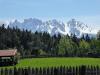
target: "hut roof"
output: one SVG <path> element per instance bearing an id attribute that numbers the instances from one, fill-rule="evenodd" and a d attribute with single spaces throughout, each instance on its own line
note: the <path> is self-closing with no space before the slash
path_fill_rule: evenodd
<path id="1" fill-rule="evenodd" d="M 0 57 L 12 56 L 16 56 L 15 55 L 17 51 L 17 49 L 13 49 L 9 50 L 0 50 Z"/>

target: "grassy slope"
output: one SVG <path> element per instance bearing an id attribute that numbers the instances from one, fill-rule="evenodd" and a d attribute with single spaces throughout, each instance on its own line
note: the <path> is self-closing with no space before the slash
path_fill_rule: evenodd
<path id="1" fill-rule="evenodd" d="M 99 65 L 100 67 L 100 59 L 98 58 L 34 58 L 30 59 L 26 59 L 20 60 L 19 64 L 15 65 L 18 67 L 29 67 L 27 66 L 34 67 L 47 67 L 58 66 L 62 66 L 60 65 L 65 66 L 63 65 L 68 66 L 73 66 L 86 65 Z"/>

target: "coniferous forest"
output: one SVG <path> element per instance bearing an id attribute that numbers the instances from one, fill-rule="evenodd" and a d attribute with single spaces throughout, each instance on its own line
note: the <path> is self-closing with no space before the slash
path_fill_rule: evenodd
<path id="1" fill-rule="evenodd" d="M 85 37 L 84 35 L 80 38 L 78 38 L 74 35 L 68 36 L 70 35 L 64 35 L 58 34 L 58 35 L 56 34 L 52 36 L 49 33 L 45 32 L 38 32 L 32 33 L 31 31 L 25 30 L 20 30 L 20 29 L 16 27 L 17 28 L 10 28 L 9 25 L 6 29 L 3 24 L 0 28 L 0 48 L 1 50 L 6 49 L 11 49 L 15 48 L 18 49 L 18 53 L 19 52 L 21 56 L 58 56 L 75 57 L 100 57 L 100 31 L 98 31 L 97 36 L 97 38 L 90 38 L 88 34 Z"/>

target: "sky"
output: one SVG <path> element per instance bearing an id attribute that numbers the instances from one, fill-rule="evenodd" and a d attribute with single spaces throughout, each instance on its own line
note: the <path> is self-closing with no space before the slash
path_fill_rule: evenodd
<path id="1" fill-rule="evenodd" d="M 62 20 L 67 22 L 69 20 L 73 18 L 75 18 L 75 19 L 83 22 L 89 25 L 93 26 L 100 27 L 100 0 L 0 0 L 0 21 L 8 21 L 13 19 L 17 19 L 34 18 L 38 18 L 43 20 L 54 19 Z"/>

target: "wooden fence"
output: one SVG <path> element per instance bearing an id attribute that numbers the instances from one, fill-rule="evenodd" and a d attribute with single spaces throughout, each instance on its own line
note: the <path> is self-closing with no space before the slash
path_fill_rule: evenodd
<path id="1" fill-rule="evenodd" d="M 43 68 L 32 68 L 28 67 L 22 68 L 15 68 L 17 67 L 11 68 L 0 68 L 0 75 L 100 75 L 100 67 L 98 66 L 86 66 L 82 65 L 84 66 L 74 67 L 64 67 L 66 66 L 57 67 Z"/>

